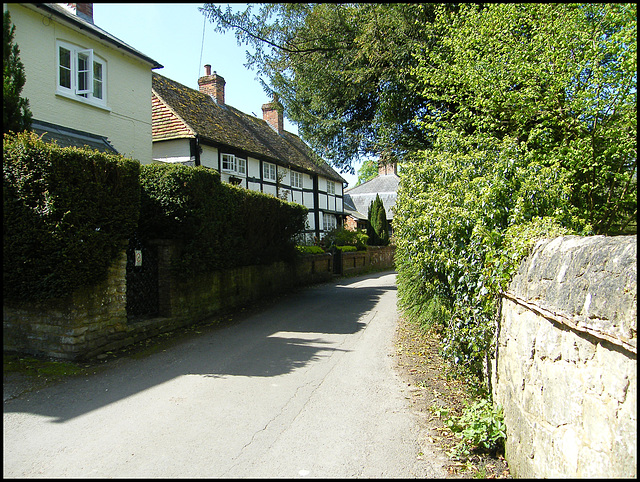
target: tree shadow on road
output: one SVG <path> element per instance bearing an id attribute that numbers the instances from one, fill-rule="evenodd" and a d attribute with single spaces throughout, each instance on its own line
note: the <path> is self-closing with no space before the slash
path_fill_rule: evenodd
<path id="1" fill-rule="evenodd" d="M 302 289 L 239 315 L 230 323 L 206 323 L 194 326 L 168 337 L 159 337 L 144 344 L 149 355 L 131 350 L 122 352 L 99 368 L 88 367 L 93 373 L 74 377 L 5 402 L 3 411 L 30 413 L 51 417 L 53 422 L 61 423 L 135 395 L 186 375 L 199 375 L 213 383 L 218 379 L 228 379 L 232 377 L 275 377 L 289 374 L 332 356 L 347 353 L 348 337 L 358 336 L 375 317 L 376 306 L 384 295 L 391 296 L 395 306 L 395 275 L 387 272 L 326 283 Z"/>

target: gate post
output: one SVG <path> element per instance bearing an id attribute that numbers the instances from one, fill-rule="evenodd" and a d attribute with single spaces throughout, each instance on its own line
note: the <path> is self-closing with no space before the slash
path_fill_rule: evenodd
<path id="1" fill-rule="evenodd" d="M 331 252 L 333 259 L 333 273 L 340 275 L 343 273 L 342 256 L 342 251 L 335 246 L 331 247 Z"/>

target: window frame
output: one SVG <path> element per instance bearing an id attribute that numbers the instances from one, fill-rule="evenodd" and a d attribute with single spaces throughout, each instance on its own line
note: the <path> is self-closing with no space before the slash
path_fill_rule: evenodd
<path id="1" fill-rule="evenodd" d="M 290 183 L 292 188 L 296 188 L 301 189 L 303 188 L 303 180 L 302 173 L 292 170 L 290 172 Z"/>
<path id="2" fill-rule="evenodd" d="M 277 168 L 276 164 L 271 163 L 264 161 L 263 164 L 263 178 L 266 182 L 267 181 L 277 182 Z M 273 176 L 272 178 L 270 175 L 267 174 L 272 174 Z M 269 172 L 266 171 L 271 171 Z"/>
<path id="3" fill-rule="evenodd" d="M 95 53 L 94 49 L 89 49 L 61 40 L 56 40 L 56 94 L 95 106 L 107 108 L 107 62 Z M 61 50 L 68 52 L 69 65 L 63 64 Z M 85 68 L 81 71 L 81 57 L 85 58 L 86 63 Z M 100 67 L 100 79 L 96 75 L 96 64 Z M 63 83 L 62 71 L 66 72 L 68 78 L 63 79 L 69 83 Z M 100 87 L 100 95 L 96 95 L 96 86 Z"/>
<path id="4" fill-rule="evenodd" d="M 237 174 L 239 175 L 246 176 L 247 168 L 247 159 L 236 156 L 232 154 L 226 153 L 221 153 L 221 171 L 225 173 Z M 233 167 L 229 168 L 230 167 L 225 168 L 225 161 L 229 166 L 229 164 Z"/>
<path id="5" fill-rule="evenodd" d="M 324 213 L 323 214 L 323 229 L 326 233 L 332 230 L 337 228 L 337 218 L 334 214 Z M 332 222 L 330 223 L 327 221 L 331 220 Z"/>
<path id="6" fill-rule="evenodd" d="M 326 181 L 327 185 L 327 194 L 335 195 L 335 183 L 332 181 L 328 180 Z"/>

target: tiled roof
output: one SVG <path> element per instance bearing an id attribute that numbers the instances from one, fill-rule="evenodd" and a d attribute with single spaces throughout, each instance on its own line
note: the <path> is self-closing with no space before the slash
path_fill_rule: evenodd
<path id="1" fill-rule="evenodd" d="M 378 176 L 367 182 L 345 191 L 344 198 L 345 211 L 349 210 L 352 215 L 359 219 L 366 219 L 371 202 L 379 195 L 383 203 L 388 220 L 393 220 L 393 210 L 396 201 L 399 182 L 399 177 L 393 173 L 388 175 Z M 353 209 L 347 209 L 349 205 Z"/>
<path id="2" fill-rule="evenodd" d="M 152 73 L 152 91 L 157 98 L 153 104 L 153 141 L 181 138 L 189 138 L 197 135 L 203 140 L 241 150 L 254 157 L 259 157 L 273 160 L 285 166 L 295 166 L 345 184 L 344 179 L 296 135 L 285 131 L 280 135 L 265 121 L 244 113 L 229 105 L 219 106 L 209 95 L 190 88 L 156 73 Z"/>

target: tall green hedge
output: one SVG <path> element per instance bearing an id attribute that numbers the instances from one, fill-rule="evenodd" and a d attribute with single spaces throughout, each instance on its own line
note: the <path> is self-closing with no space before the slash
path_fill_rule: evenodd
<path id="1" fill-rule="evenodd" d="M 304 231 L 307 212 L 307 208 L 297 204 L 285 202 L 272 196 L 222 183 L 217 172 L 204 167 L 190 167 L 174 164 L 142 165 L 141 176 L 141 213 L 139 234 L 144 239 L 160 238 L 181 240 L 183 244 L 183 255 L 175 267 L 178 274 L 184 276 L 200 272 L 257 264 L 266 264 L 294 256 L 294 237 Z"/>
<path id="2" fill-rule="evenodd" d="M 3 295 L 6 300 L 33 300 L 60 297 L 83 285 L 96 283 L 106 276 L 107 270 L 137 225 L 140 204 L 139 163 L 121 156 L 74 148 L 63 148 L 43 142 L 36 134 L 26 132 L 16 135 L 4 134 L 3 151 Z"/>

